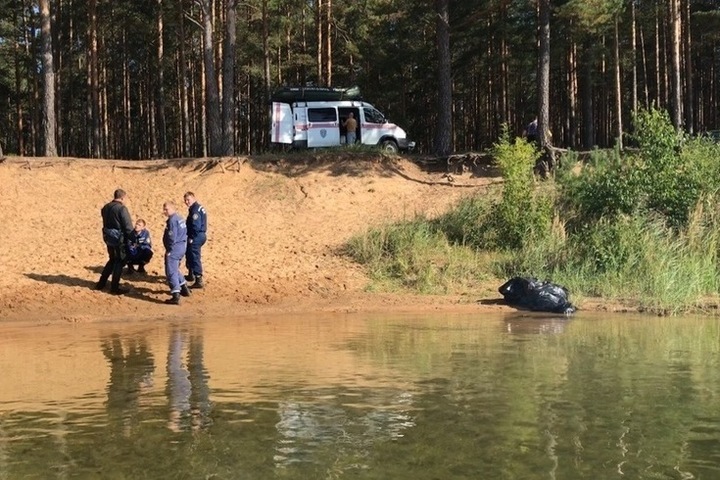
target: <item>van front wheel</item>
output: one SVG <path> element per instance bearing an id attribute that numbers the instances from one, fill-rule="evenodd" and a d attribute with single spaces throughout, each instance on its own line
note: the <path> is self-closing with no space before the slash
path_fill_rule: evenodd
<path id="1" fill-rule="evenodd" d="M 397 154 L 399 150 L 397 143 L 393 140 L 389 139 L 381 141 L 381 150 L 384 152 L 391 154 Z"/>

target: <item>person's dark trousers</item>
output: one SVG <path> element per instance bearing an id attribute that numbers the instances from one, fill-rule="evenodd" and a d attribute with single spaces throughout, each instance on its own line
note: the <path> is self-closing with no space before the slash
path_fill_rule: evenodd
<path id="1" fill-rule="evenodd" d="M 137 254 L 133 256 L 128 256 L 126 263 L 130 266 L 135 265 L 142 266 L 147 264 L 152 258 L 154 252 L 151 250 L 143 249 L 139 250 Z"/>
<path id="2" fill-rule="evenodd" d="M 123 267 L 125 264 L 125 249 L 123 245 L 116 247 L 107 246 L 109 258 L 101 274 L 100 280 L 98 281 L 97 288 L 100 289 L 104 288 L 110 275 L 112 275 L 111 284 L 111 293 L 118 290 Z"/>
<path id="3" fill-rule="evenodd" d="M 192 243 L 188 242 L 186 254 L 186 266 L 190 274 L 194 274 L 196 276 L 203 276 L 203 271 L 201 257 L 201 249 L 206 241 L 206 236 L 203 232 L 194 237 Z"/>

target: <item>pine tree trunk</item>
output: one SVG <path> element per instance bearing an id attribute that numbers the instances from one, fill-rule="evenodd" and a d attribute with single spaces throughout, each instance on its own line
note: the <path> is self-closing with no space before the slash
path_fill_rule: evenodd
<path id="1" fill-rule="evenodd" d="M 180 156 L 184 157 L 188 156 L 191 151 L 191 143 L 190 122 L 187 80 L 186 61 L 185 51 L 186 45 L 184 22 L 184 0 L 178 0 L 179 9 L 178 28 L 179 33 L 178 44 L 178 64 L 177 68 L 180 110 L 181 110 L 181 129 Z"/>
<path id="2" fill-rule="evenodd" d="M 205 88 L 206 102 L 205 102 L 207 118 L 208 152 L 210 156 L 218 156 L 222 155 L 222 131 L 220 111 L 220 102 L 214 56 L 214 34 L 213 23 L 212 0 L 202 0 L 203 36 L 203 54 L 205 74 Z"/>
<path id="3" fill-rule="evenodd" d="M 587 41 L 583 48 L 581 66 L 580 92 L 581 96 L 582 120 L 582 140 L 583 148 L 589 149 L 595 146 L 594 116 L 593 93 L 593 60 L 594 54 L 592 46 Z"/>
<path id="4" fill-rule="evenodd" d="M 622 110 L 622 96 L 621 73 L 619 43 L 620 45 L 618 21 L 616 18 L 615 23 L 614 35 L 615 85 L 615 104 L 616 128 L 616 144 L 621 150 L 623 147 L 623 133 Z"/>
<path id="5" fill-rule="evenodd" d="M 642 64 L 643 78 L 644 90 L 643 88 L 644 96 L 644 105 L 647 110 L 650 104 L 650 100 L 649 85 L 650 79 L 648 71 L 648 63 L 646 51 L 646 47 L 644 31 L 641 27 L 640 30 L 640 49 L 642 53 Z"/>
<path id="6" fill-rule="evenodd" d="M 577 124 L 578 110 L 577 100 L 578 96 L 578 73 L 577 50 L 577 44 L 573 41 L 570 46 L 569 51 L 569 57 L 568 61 L 569 75 L 569 97 L 567 117 L 568 134 L 567 139 L 569 143 L 570 147 L 574 148 L 578 146 L 578 128 Z"/>
<path id="7" fill-rule="evenodd" d="M 685 125 L 688 133 L 693 134 L 695 130 L 694 109 L 694 82 L 693 73 L 692 50 L 692 46 L 690 0 L 685 0 L 683 11 L 684 13 L 684 30 L 683 41 L 684 45 L 685 77 L 686 86 L 685 91 Z"/>
<path id="8" fill-rule="evenodd" d="M 436 0 L 436 46 L 438 58 L 438 118 L 435 147 L 435 153 L 440 156 L 448 156 L 452 150 L 452 78 L 450 53 L 449 0 Z"/>
<path id="9" fill-rule="evenodd" d="M 317 54 L 316 58 L 317 66 L 317 85 L 323 85 L 323 47 L 324 43 L 323 39 L 324 35 L 323 22 L 323 17 L 322 13 L 324 4 L 322 0 L 316 0 L 316 25 L 317 47 Z"/>
<path id="10" fill-rule="evenodd" d="M 325 40 L 326 44 L 325 53 L 326 60 L 325 67 L 326 75 L 325 82 L 327 86 L 332 86 L 332 35 L 331 31 L 332 25 L 332 0 L 326 0 L 326 27 Z"/>
<path id="11" fill-rule="evenodd" d="M 671 70 L 671 77 L 670 81 L 671 85 L 671 120 L 677 131 L 682 127 L 682 95 L 681 72 L 680 56 L 681 48 L 681 38 L 680 34 L 681 28 L 681 21 L 679 0 L 669 0 L 670 18 L 670 39 Z"/>
<path id="12" fill-rule="evenodd" d="M 550 72 L 550 0 L 539 0 L 538 4 L 539 20 L 539 26 L 538 30 L 539 38 L 538 69 L 538 82 L 537 86 L 538 98 L 538 136 L 541 147 L 545 147 L 551 144 L 551 138 L 549 124 Z"/>
<path id="13" fill-rule="evenodd" d="M 49 0 L 40 0 L 41 29 L 42 41 L 42 57 L 43 79 L 44 89 L 42 105 L 43 117 L 43 137 L 44 143 L 43 156 L 57 156 L 56 137 L 55 91 L 55 77 L 53 64 L 52 36 Z"/>
<path id="14" fill-rule="evenodd" d="M 122 112 L 123 116 L 122 127 L 122 137 L 123 145 L 121 149 L 124 158 L 128 158 L 132 155 L 130 147 L 132 140 L 132 123 L 131 119 L 132 105 L 129 64 L 129 58 L 127 42 L 127 30 L 123 28 L 122 41 L 122 79 L 123 93 Z"/>
<path id="15" fill-rule="evenodd" d="M 88 81 L 89 87 L 89 100 L 90 104 L 89 108 L 90 118 L 90 154 L 92 158 L 100 158 L 100 140 L 99 77 L 98 43 L 97 20 L 97 0 L 89 0 L 89 19 L 88 32 L 90 49 L 89 54 L 89 77 Z"/>
<path id="16" fill-rule="evenodd" d="M 632 68 L 632 83 L 631 102 L 632 112 L 636 114 L 638 107 L 638 90 L 637 57 L 637 27 L 635 1 L 631 1 L 631 46 Z"/>
<path id="17" fill-rule="evenodd" d="M 167 137 L 165 107 L 165 91 L 164 68 L 164 41 L 163 36 L 164 32 L 163 13 L 163 0 L 156 0 L 157 4 L 157 57 L 156 102 L 156 123 L 158 156 L 161 158 L 167 158 Z"/>
<path id="18" fill-rule="evenodd" d="M 225 43 L 223 54 L 223 98 L 222 102 L 223 108 L 223 155 L 228 156 L 234 155 L 235 113 L 235 67 L 236 33 L 237 20 L 236 13 L 236 0 L 227 0 Z"/>
<path id="19" fill-rule="evenodd" d="M 303 2 L 302 11 L 301 21 L 302 23 L 301 27 L 302 33 L 302 44 L 301 49 L 302 57 L 305 58 L 309 55 L 308 50 L 307 39 L 306 18 L 307 6 L 305 2 Z M 304 61 L 301 66 L 299 75 L 300 79 L 300 85 L 307 85 L 308 67 Z"/>
<path id="20" fill-rule="evenodd" d="M 15 109 L 16 119 L 17 153 L 21 156 L 25 156 L 25 127 L 23 105 L 23 92 L 22 87 L 23 79 L 22 75 L 20 43 L 17 36 L 13 44 L 15 79 Z M 23 9 L 14 10 L 13 20 L 15 25 L 19 25 L 19 18 L 18 14 L 23 15 Z"/>
<path id="21" fill-rule="evenodd" d="M 268 43 L 268 35 L 269 37 L 268 23 L 267 0 L 263 0 L 262 7 L 262 26 L 263 48 L 263 82 L 264 90 L 263 94 L 265 100 L 269 100 L 270 96 L 270 53 Z"/>

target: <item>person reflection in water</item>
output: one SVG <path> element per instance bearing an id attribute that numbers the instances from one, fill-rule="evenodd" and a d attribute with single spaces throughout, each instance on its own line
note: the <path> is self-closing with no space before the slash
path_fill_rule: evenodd
<path id="1" fill-rule="evenodd" d="M 167 367 L 167 391 L 169 403 L 169 411 L 168 428 L 175 432 L 204 429 L 211 424 L 210 414 L 211 406 L 209 399 L 208 377 L 203 364 L 203 338 L 200 332 L 188 332 L 173 328 L 170 334 Z M 186 365 L 184 354 L 187 349 Z"/>
<path id="2" fill-rule="evenodd" d="M 106 406 L 111 422 L 115 420 L 121 423 L 125 435 L 129 434 L 133 427 L 139 423 L 139 400 L 142 393 L 152 387 L 155 367 L 154 358 L 148 347 L 145 338 L 128 338 L 123 346 L 123 339 L 117 334 L 113 334 L 103 341 L 101 345 L 102 351 L 110 366 L 110 378 L 107 389 L 107 399 Z"/>

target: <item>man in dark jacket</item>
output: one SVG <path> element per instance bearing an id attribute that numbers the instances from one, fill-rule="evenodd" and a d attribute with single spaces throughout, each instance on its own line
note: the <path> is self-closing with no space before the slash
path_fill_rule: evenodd
<path id="1" fill-rule="evenodd" d="M 204 286 L 201 250 L 206 241 L 207 225 L 207 213 L 204 207 L 197 202 L 193 192 L 186 192 L 184 195 L 184 201 L 188 208 L 188 216 L 186 221 L 188 241 L 186 255 L 186 266 L 189 272 L 185 279 L 188 281 L 194 281 L 192 288 L 203 288 Z"/>
<path id="2" fill-rule="evenodd" d="M 118 295 L 122 295 L 129 290 L 119 288 L 119 283 L 126 256 L 125 241 L 134 229 L 131 217 L 125 204 L 126 192 L 120 188 L 114 191 L 114 199 L 102 207 L 101 212 L 103 223 L 102 234 L 108 251 L 109 259 L 102 272 L 99 280 L 95 288 L 100 291 L 106 286 L 108 278 L 112 275 L 110 293 Z"/>

